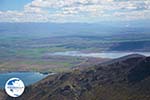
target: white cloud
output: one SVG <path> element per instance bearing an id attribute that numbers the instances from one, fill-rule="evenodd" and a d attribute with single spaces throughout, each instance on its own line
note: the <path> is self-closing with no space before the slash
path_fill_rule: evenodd
<path id="1" fill-rule="evenodd" d="M 87 22 L 91 21 L 95 22 L 96 21 L 117 19 L 122 20 L 126 20 L 145 19 L 150 19 L 149 17 L 150 9 L 150 1 L 148 0 L 101 0 L 33 0 L 33 1 L 24 6 L 24 11 L 8 11 L 4 12 L 0 11 L 0 21 L 8 21 L 27 22 L 48 22 L 46 21 L 53 22 L 79 22 L 83 21 Z"/>
<path id="2" fill-rule="evenodd" d="M 112 15 L 115 17 L 120 19 L 121 20 L 132 20 L 145 19 L 149 19 L 150 13 L 150 11 L 149 10 L 145 10 L 140 12 L 139 11 L 135 11 L 130 13 L 126 12 L 116 12 Z"/>

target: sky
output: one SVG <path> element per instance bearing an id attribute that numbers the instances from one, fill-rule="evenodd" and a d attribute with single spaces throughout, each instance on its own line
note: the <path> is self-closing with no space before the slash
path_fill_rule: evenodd
<path id="1" fill-rule="evenodd" d="M 0 0 L 0 22 L 56 22 L 60 23 L 71 22 L 75 22 L 92 23 L 104 21 L 142 21 L 142 20 L 146 21 L 150 21 L 150 0 Z"/>

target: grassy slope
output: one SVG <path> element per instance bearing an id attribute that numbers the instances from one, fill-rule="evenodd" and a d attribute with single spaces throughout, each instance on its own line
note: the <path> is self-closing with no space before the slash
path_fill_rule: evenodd
<path id="1" fill-rule="evenodd" d="M 38 100 L 36 99 L 45 100 L 50 100 L 48 99 L 57 100 L 109 100 L 149 100 L 150 98 L 150 85 L 149 87 L 150 81 L 150 71 L 149 67 L 150 63 L 150 57 L 146 57 L 139 55 L 130 55 L 132 56 L 128 56 L 114 60 L 111 61 L 104 64 L 99 64 L 89 68 L 81 71 L 77 69 L 71 72 L 57 74 L 52 76 L 50 76 L 39 82 L 33 85 L 26 88 L 25 92 L 21 97 L 16 99 L 17 100 Z M 9 97 L 8 96 L 6 100 L 11 100 L 13 99 Z M 131 80 L 130 77 L 135 77 Z"/>

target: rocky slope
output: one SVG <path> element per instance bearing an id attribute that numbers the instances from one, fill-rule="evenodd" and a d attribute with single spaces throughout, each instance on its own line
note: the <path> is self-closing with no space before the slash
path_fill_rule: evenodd
<path id="1" fill-rule="evenodd" d="M 27 87 L 24 93 L 21 97 L 17 98 L 13 98 L 9 97 L 5 94 L 1 94 L 6 96 L 0 99 L 1 100 L 150 100 L 150 85 L 149 87 L 150 81 L 150 57 L 146 57 L 141 55 L 136 54 L 132 54 L 134 55 L 131 55 L 116 59 L 100 64 L 98 64 L 94 66 L 87 69 L 83 70 L 76 69 L 71 72 L 58 74 L 50 76 L 31 86 Z"/>

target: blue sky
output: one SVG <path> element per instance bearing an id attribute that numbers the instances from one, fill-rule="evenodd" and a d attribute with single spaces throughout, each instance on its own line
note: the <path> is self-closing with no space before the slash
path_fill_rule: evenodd
<path id="1" fill-rule="evenodd" d="M 24 9 L 24 5 L 25 5 L 32 1 L 33 0 L 0 0 L 0 11 L 14 10 L 20 10 L 20 11 Z M 10 1 L 11 1 L 11 2 L 10 3 Z"/>
<path id="2" fill-rule="evenodd" d="M 104 21 L 129 21 L 144 20 L 150 21 L 150 0 L 0 0 L 0 22 L 61 22 L 59 23 L 66 22 L 83 22 L 92 23 Z"/>

